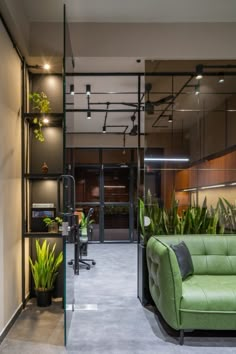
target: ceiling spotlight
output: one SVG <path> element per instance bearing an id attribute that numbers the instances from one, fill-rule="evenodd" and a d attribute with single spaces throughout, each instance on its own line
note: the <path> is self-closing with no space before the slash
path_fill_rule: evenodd
<path id="1" fill-rule="evenodd" d="M 49 70 L 50 69 L 50 65 L 47 63 L 43 65 L 43 67 L 45 70 Z"/>
<path id="2" fill-rule="evenodd" d="M 91 94 L 91 87 L 88 83 L 88 85 L 86 85 L 86 94 L 89 95 Z"/>
<path id="3" fill-rule="evenodd" d="M 49 123 L 49 119 L 45 117 L 44 119 L 43 117 L 43 122 L 44 124 L 48 124 Z"/>
<path id="4" fill-rule="evenodd" d="M 224 75 L 222 72 L 219 77 L 218 83 L 224 83 Z"/>
<path id="5" fill-rule="evenodd" d="M 168 119 L 168 123 L 172 123 L 173 122 L 173 118 L 172 115 L 169 115 Z"/>
<path id="6" fill-rule="evenodd" d="M 203 78 L 203 66 L 204 65 L 200 64 L 196 66 L 196 79 L 199 80 Z"/>
<path id="7" fill-rule="evenodd" d="M 103 126 L 103 131 L 102 131 L 105 135 L 106 131 L 106 126 Z"/>
<path id="8" fill-rule="evenodd" d="M 87 119 L 90 120 L 91 118 L 91 112 L 89 111 L 87 111 Z"/>
<path id="9" fill-rule="evenodd" d="M 200 85 L 199 84 L 195 86 L 195 95 L 199 95 L 200 93 Z"/>
<path id="10" fill-rule="evenodd" d="M 70 86 L 70 94 L 73 95 L 74 95 L 75 91 L 74 93 L 74 86 L 72 83 Z"/>

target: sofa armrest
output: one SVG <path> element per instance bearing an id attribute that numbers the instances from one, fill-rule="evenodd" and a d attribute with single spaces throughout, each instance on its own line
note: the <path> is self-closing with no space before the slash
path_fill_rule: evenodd
<path id="1" fill-rule="evenodd" d="M 182 295 L 182 279 L 176 257 L 172 249 L 168 245 L 154 237 L 151 237 L 147 245 L 147 262 L 149 274 L 149 284 L 150 292 L 159 312 L 160 312 L 165 320 L 172 328 L 179 329 L 180 327 L 180 313 L 179 315 L 180 302 Z"/>

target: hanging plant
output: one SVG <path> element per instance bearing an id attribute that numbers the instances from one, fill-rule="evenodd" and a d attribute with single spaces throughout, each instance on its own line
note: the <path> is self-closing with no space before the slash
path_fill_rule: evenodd
<path id="1" fill-rule="evenodd" d="M 47 97 L 47 95 L 43 92 L 39 93 L 35 92 L 29 95 L 29 98 L 33 105 L 32 108 L 33 110 L 38 112 L 47 114 L 51 112 L 50 102 Z M 34 117 L 33 122 L 35 126 L 34 130 L 33 130 L 35 138 L 39 141 L 44 143 L 45 139 L 43 133 L 42 128 L 44 124 L 43 119 L 43 117 Z"/>

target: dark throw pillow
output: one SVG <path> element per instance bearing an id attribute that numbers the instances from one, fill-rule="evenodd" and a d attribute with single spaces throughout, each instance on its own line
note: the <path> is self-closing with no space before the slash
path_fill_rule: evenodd
<path id="1" fill-rule="evenodd" d="M 185 243 L 184 241 L 183 241 L 178 244 L 174 245 L 170 245 L 170 246 L 173 250 L 176 256 L 180 270 L 183 281 L 184 280 L 190 275 L 192 275 L 194 271 L 191 255 L 188 248 Z"/>

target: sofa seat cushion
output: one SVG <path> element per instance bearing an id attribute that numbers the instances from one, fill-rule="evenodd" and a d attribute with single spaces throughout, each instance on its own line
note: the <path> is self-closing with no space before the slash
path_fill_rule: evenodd
<path id="1" fill-rule="evenodd" d="M 193 275 L 185 280 L 182 284 L 182 297 L 180 307 L 180 312 L 188 312 L 229 313 L 236 313 L 236 275 Z"/>

